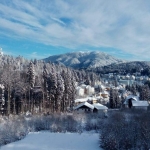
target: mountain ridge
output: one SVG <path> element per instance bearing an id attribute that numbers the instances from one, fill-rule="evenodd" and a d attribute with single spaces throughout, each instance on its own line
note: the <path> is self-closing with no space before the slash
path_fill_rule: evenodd
<path id="1" fill-rule="evenodd" d="M 113 57 L 113 56 L 103 52 L 97 51 L 88 51 L 86 52 L 80 51 L 78 52 L 72 52 L 64 54 L 50 56 L 42 60 L 46 61 L 44 62 L 48 62 L 50 61 L 54 63 L 60 63 L 66 66 L 71 67 L 76 69 L 87 68 L 94 68 L 108 65 L 112 64 L 116 64 L 125 62 L 126 61 Z"/>

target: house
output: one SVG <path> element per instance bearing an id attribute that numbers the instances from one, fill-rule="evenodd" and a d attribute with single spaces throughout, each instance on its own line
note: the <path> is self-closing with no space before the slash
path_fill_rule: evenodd
<path id="1" fill-rule="evenodd" d="M 89 84 L 87 87 L 86 85 L 86 93 L 87 95 L 91 95 L 95 93 L 95 90 L 93 86 L 92 88 Z"/>
<path id="2" fill-rule="evenodd" d="M 102 112 L 106 113 L 108 108 L 107 107 L 103 105 L 98 103 L 92 104 L 91 104 L 87 102 L 84 102 L 80 104 L 75 107 L 74 106 L 74 110 L 77 110 L 79 112 Z"/>
<path id="3" fill-rule="evenodd" d="M 149 105 L 147 101 L 132 101 L 132 106 L 130 107 L 134 108 L 139 109 L 147 110 L 147 109 Z"/>
<path id="4" fill-rule="evenodd" d="M 77 86 L 76 91 L 77 96 L 84 96 L 85 92 L 85 90 L 83 88 L 79 87 L 78 88 Z"/>
<path id="5" fill-rule="evenodd" d="M 139 97 L 134 95 L 131 95 L 127 96 L 123 104 L 125 106 L 123 107 L 130 108 L 131 108 L 132 104 L 132 101 L 139 101 Z"/>
<path id="6" fill-rule="evenodd" d="M 84 102 L 89 102 L 91 104 L 97 103 L 97 98 L 95 97 L 87 97 L 85 98 L 76 99 L 75 102 L 76 106 L 77 105 Z"/>
<path id="7" fill-rule="evenodd" d="M 73 108 L 73 109 L 78 111 L 81 112 L 91 112 L 89 111 L 93 112 L 94 106 L 91 104 L 87 102 L 84 102 L 80 104 Z"/>
<path id="8" fill-rule="evenodd" d="M 107 112 L 108 109 L 109 108 L 99 103 L 96 103 L 92 105 L 94 106 L 93 112 Z"/>

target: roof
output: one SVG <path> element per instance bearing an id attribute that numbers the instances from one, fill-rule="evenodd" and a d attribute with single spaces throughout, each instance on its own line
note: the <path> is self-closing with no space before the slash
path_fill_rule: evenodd
<path id="1" fill-rule="evenodd" d="M 87 98 L 76 99 L 75 102 L 76 103 L 80 102 L 84 102 L 88 101 L 97 100 L 97 97 L 85 97 Z"/>
<path id="2" fill-rule="evenodd" d="M 148 102 L 146 101 L 132 101 L 132 106 L 138 107 L 145 106 L 149 106 Z"/>
<path id="3" fill-rule="evenodd" d="M 82 88 L 86 88 L 87 85 L 83 84 L 79 86 Z"/>
<path id="4" fill-rule="evenodd" d="M 83 106 L 86 106 L 90 108 L 90 109 L 94 109 L 94 106 L 87 102 L 85 102 L 78 105 L 79 106 L 74 107 L 74 111 L 75 110 Z"/>
<path id="5" fill-rule="evenodd" d="M 76 99 L 75 102 L 75 103 L 82 102 L 86 102 L 88 100 L 88 96 L 87 98 Z"/>
<path id="6" fill-rule="evenodd" d="M 128 100 L 131 99 L 135 101 L 139 101 L 139 97 L 134 95 L 130 95 L 126 97 L 124 104 L 128 104 Z"/>
<path id="7" fill-rule="evenodd" d="M 94 108 L 95 108 L 99 110 L 108 109 L 107 107 L 99 103 L 95 103 L 94 105 L 93 103 Z"/>
<path id="8" fill-rule="evenodd" d="M 131 99 L 131 98 L 137 101 L 139 101 L 139 97 L 134 95 L 130 95 L 128 96 L 127 96 L 126 100 Z"/>

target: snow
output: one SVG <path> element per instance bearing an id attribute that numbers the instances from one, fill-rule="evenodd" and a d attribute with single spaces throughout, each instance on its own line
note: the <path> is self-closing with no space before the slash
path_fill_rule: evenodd
<path id="1" fill-rule="evenodd" d="M 85 97 L 87 98 L 83 98 L 77 99 L 76 98 L 75 103 L 81 102 L 85 102 L 89 100 L 89 97 Z"/>
<path id="2" fill-rule="evenodd" d="M 146 101 L 132 101 L 132 105 L 134 106 L 138 106 L 136 107 L 141 106 L 147 106 L 145 107 L 149 106 L 148 102 Z"/>
<path id="3" fill-rule="evenodd" d="M 83 98 L 77 99 L 76 98 L 75 103 L 84 102 L 95 100 L 97 100 L 98 97 L 85 97 L 87 98 Z"/>
<path id="4" fill-rule="evenodd" d="M 95 133 L 81 133 L 83 134 L 75 133 L 57 133 L 43 132 L 40 132 L 36 133 L 31 133 L 24 139 L 23 140 L 8 144 L 9 145 L 3 146 L 2 145 L 1 150 L 100 150 L 99 145 L 99 134 Z"/>
<path id="5" fill-rule="evenodd" d="M 138 96 L 131 95 L 127 96 L 127 97 L 124 103 L 124 104 L 128 104 L 128 100 L 132 98 L 133 100 L 138 101 L 139 101 L 139 97 Z"/>
<path id="6" fill-rule="evenodd" d="M 94 107 L 99 110 L 105 110 L 109 109 L 105 106 L 99 103 L 96 103 L 92 105 L 94 106 Z"/>

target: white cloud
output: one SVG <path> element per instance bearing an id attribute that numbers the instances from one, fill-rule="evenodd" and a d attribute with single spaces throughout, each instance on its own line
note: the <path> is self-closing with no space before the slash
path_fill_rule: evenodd
<path id="1" fill-rule="evenodd" d="M 150 43 L 149 45 L 150 37 L 150 27 L 149 29 L 150 21 L 150 1 L 146 0 L 143 3 L 143 0 L 131 0 L 133 1 L 124 0 L 120 1 L 120 0 L 109 1 L 103 0 L 84 0 L 76 1 L 72 0 L 68 1 L 63 0 L 57 1 L 51 0 L 53 1 L 46 0 L 44 1 L 40 0 L 36 0 L 28 1 L 24 0 L 20 1 L 20 0 L 9 1 L 9 3 L 3 3 L 4 0 L 0 1 L 0 25 L 1 33 L 10 37 L 25 38 L 46 44 L 49 44 L 55 46 L 63 46 L 69 48 L 81 47 L 83 45 L 91 46 L 96 47 L 112 47 L 126 52 L 132 54 L 137 58 L 148 59 L 148 55 L 150 55 Z M 71 19 L 71 22 L 67 23 L 67 19 Z M 63 20 L 62 18 L 66 18 L 66 21 Z"/>
<path id="2" fill-rule="evenodd" d="M 42 59 L 47 57 L 51 55 L 52 54 L 47 54 L 43 53 L 45 54 L 40 54 L 37 52 L 33 52 L 29 54 L 26 54 L 25 57 L 32 59 Z"/>

